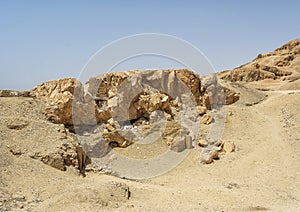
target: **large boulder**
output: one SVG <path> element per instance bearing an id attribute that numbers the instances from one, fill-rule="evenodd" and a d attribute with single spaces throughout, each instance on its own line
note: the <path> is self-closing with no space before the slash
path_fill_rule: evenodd
<path id="1" fill-rule="evenodd" d="M 37 98 L 42 100 L 46 103 L 46 107 L 44 112 L 47 118 L 54 123 L 61 124 L 65 124 L 66 126 L 79 125 L 83 124 L 88 125 L 95 124 L 94 120 L 96 107 L 94 101 L 90 95 L 85 93 L 84 92 L 82 84 L 77 80 L 73 78 L 65 78 L 63 79 L 55 80 L 43 83 L 37 86 L 33 89 L 31 93 Z"/>
<path id="2" fill-rule="evenodd" d="M 72 107 L 73 95 L 75 90 L 77 86 L 81 86 L 80 82 L 75 79 L 71 78 L 64 78 L 66 79 L 52 80 L 54 81 L 45 82 L 40 85 L 36 86 L 32 91 L 32 92 L 36 98 L 43 100 L 46 102 L 45 114 L 49 120 L 55 123 L 62 123 L 68 125 L 73 124 L 72 115 Z"/>

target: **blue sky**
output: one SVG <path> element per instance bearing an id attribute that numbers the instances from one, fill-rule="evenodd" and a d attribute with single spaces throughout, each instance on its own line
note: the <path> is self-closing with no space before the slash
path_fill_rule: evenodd
<path id="1" fill-rule="evenodd" d="M 0 0 L 0 69 L 1 73 L 0 84 L 0 89 L 29 89 L 44 81 L 66 77 L 78 77 L 82 68 L 96 51 L 113 41 L 122 37 L 142 33 L 162 33 L 172 35 L 183 39 L 191 43 L 203 52 L 217 71 L 234 68 L 255 58 L 257 54 L 271 51 L 292 39 L 298 38 L 300 34 L 300 1 L 216 1 L 155 1 L 72 1 L 64 0 L 58 1 Z M 137 69 L 150 68 L 177 68 L 176 64 L 171 62 L 151 64 L 148 60 L 147 65 L 140 61 L 135 64 L 131 63 L 128 67 Z M 109 70 L 99 70 L 105 72 Z"/>

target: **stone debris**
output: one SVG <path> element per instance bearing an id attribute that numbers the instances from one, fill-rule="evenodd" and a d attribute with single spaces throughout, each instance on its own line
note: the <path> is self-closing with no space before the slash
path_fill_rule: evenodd
<path id="1" fill-rule="evenodd" d="M 204 150 L 200 153 L 200 162 L 204 164 L 209 164 L 213 162 L 213 157 L 211 153 L 211 152 Z"/>
<path id="2" fill-rule="evenodd" d="M 234 143 L 232 142 L 224 142 L 222 145 L 222 149 L 225 153 L 229 153 L 234 152 L 236 147 Z"/>
<path id="3" fill-rule="evenodd" d="M 201 139 L 198 141 L 198 145 L 201 147 L 205 147 L 209 144 L 208 143 L 206 139 Z"/>
<path id="4" fill-rule="evenodd" d="M 177 138 L 176 142 L 171 146 L 171 150 L 175 151 L 176 152 L 181 152 L 185 150 L 186 148 L 186 143 L 185 138 L 181 137 L 180 137 L 178 138 Z"/>
<path id="5" fill-rule="evenodd" d="M 131 141 L 129 141 L 123 137 L 123 136 L 119 134 L 119 132 L 115 130 L 116 131 L 108 132 L 104 131 L 103 130 L 102 135 L 106 140 L 106 141 L 112 145 L 115 145 L 115 147 L 124 147 L 122 148 L 129 146 L 131 143 Z"/>
<path id="6" fill-rule="evenodd" d="M 204 106 L 197 106 L 197 111 L 199 115 L 203 115 L 207 112 L 207 108 Z"/>
<path id="7" fill-rule="evenodd" d="M 201 123 L 204 124 L 208 125 L 212 123 L 213 119 L 211 115 L 210 114 L 207 114 L 203 115 L 201 119 Z"/>
<path id="8" fill-rule="evenodd" d="M 219 158 L 219 153 L 221 149 L 215 146 L 211 146 L 208 148 L 204 148 L 200 153 L 200 162 L 204 164 L 209 164 L 213 162 L 214 160 L 218 160 Z"/>
<path id="9" fill-rule="evenodd" d="M 226 101 L 225 99 L 226 105 L 234 104 L 232 103 L 234 103 L 238 101 L 240 97 L 241 96 L 237 93 L 236 93 L 233 91 L 227 88 L 224 88 L 224 90 L 226 94 Z"/>

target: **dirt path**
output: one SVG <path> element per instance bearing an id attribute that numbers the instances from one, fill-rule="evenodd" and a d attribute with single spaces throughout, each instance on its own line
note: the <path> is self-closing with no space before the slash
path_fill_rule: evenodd
<path id="1" fill-rule="evenodd" d="M 159 184 L 163 182 L 165 187 L 172 188 L 170 192 L 174 201 L 163 201 L 166 208 L 160 209 L 171 209 L 176 203 L 176 208 L 183 210 L 219 210 L 232 211 L 268 209 L 272 210 L 285 211 L 297 210 L 300 206 L 300 196 L 299 189 L 300 185 L 299 158 L 299 154 L 291 143 L 286 141 L 287 133 L 283 127 L 281 109 L 285 106 L 285 102 L 279 101 L 285 97 L 296 107 L 300 104 L 299 94 L 293 94 L 295 98 L 290 99 L 284 95 L 288 92 L 274 92 L 269 94 L 269 98 L 264 103 L 249 107 L 228 107 L 228 111 L 233 111 L 233 116 L 229 116 L 223 138 L 224 141 L 234 141 L 238 148 L 237 152 L 232 154 L 223 156 L 220 160 L 211 165 L 198 165 L 198 153 L 192 153 L 189 158 L 178 167 L 167 174 L 149 182 Z M 155 198 L 152 205 L 160 205 Z M 299 116 L 295 123 L 299 125 Z M 294 139 L 298 136 L 294 134 Z"/>

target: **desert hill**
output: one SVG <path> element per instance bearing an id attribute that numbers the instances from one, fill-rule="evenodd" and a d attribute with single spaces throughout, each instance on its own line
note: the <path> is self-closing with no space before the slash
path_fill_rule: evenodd
<path id="1" fill-rule="evenodd" d="M 258 55 L 253 61 L 235 69 L 220 73 L 216 76 L 199 77 L 196 73 L 186 70 L 133 71 L 107 74 L 93 77 L 84 84 L 72 78 L 49 81 L 37 86 L 30 91 L 0 91 L 0 211 L 182 211 L 297 211 L 300 207 L 300 132 L 300 116 L 298 111 L 300 103 L 299 77 L 300 73 L 300 39 L 289 42 L 272 52 Z"/>
<path id="2" fill-rule="evenodd" d="M 267 84 L 271 84 L 277 88 L 275 89 L 299 89 L 300 69 L 300 39 L 297 39 L 290 41 L 274 51 L 264 54 L 260 54 L 252 61 L 246 64 L 234 69 L 230 71 L 224 71 L 219 74 L 220 78 L 223 79 L 235 82 L 251 82 L 250 85 L 254 85 L 258 86 L 262 83 Z M 263 80 L 265 82 L 256 82 Z"/>

